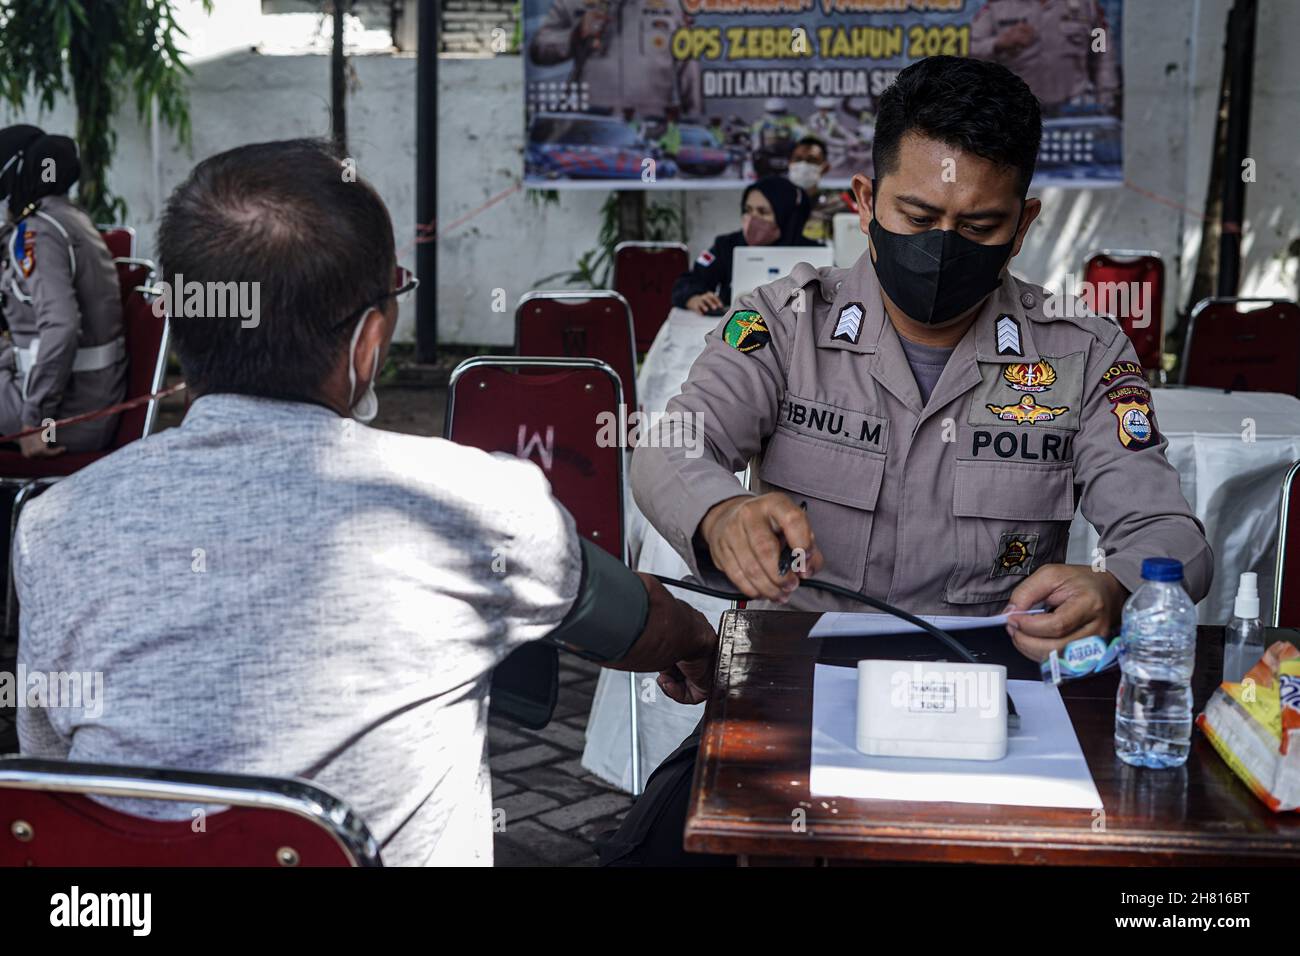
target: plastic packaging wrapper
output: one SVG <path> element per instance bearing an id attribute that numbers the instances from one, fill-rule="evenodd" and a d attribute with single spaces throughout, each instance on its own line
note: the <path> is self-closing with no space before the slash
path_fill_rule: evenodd
<path id="1" fill-rule="evenodd" d="M 1274 811 L 1291 811 L 1300 807 L 1300 652 L 1290 643 L 1277 641 L 1238 683 L 1226 682 L 1216 689 L 1197 723 L 1223 759 L 1261 801 Z"/>

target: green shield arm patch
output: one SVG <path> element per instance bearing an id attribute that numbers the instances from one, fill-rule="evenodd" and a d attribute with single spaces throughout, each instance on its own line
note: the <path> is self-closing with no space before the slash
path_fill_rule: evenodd
<path id="1" fill-rule="evenodd" d="M 770 343 L 771 335 L 761 314 L 752 310 L 738 310 L 732 314 L 723 329 L 723 340 L 733 348 L 743 353 L 757 351 Z"/>

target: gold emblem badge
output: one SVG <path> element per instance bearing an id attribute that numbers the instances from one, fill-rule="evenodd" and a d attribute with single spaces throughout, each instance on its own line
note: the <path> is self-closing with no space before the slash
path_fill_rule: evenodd
<path id="1" fill-rule="evenodd" d="M 1010 532 L 1001 534 L 999 542 L 1000 553 L 996 559 L 990 576 L 994 578 L 1011 575 L 1027 575 L 1034 561 L 1039 537 L 1037 533 L 1027 533 Z"/>
<path id="2" fill-rule="evenodd" d="M 1008 365 L 1003 372 L 1003 378 L 1012 389 L 1023 392 L 1044 392 L 1055 383 L 1057 377 L 1055 369 L 1045 360 L 1033 364 L 1021 363 Z"/>
<path id="3" fill-rule="evenodd" d="M 1037 405 L 1034 395 L 1027 395 L 1022 397 L 1018 403 L 1002 406 L 987 404 L 987 408 L 1000 419 L 1021 424 L 1033 424 L 1041 422 L 1049 422 L 1069 411 L 1069 406 L 1054 407 Z"/>

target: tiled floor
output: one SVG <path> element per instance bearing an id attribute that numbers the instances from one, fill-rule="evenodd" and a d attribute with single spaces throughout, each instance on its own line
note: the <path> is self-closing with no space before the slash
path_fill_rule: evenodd
<path id="1" fill-rule="evenodd" d="M 561 656 L 559 699 L 554 719 L 545 729 L 533 732 L 494 718 L 490 723 L 489 740 L 494 806 L 499 828 L 494 840 L 497 866 L 560 865 L 595 865 L 594 843 L 599 836 L 613 830 L 631 805 L 631 797 L 586 772 L 580 763 L 585 728 L 599 668 L 578 658 Z"/>

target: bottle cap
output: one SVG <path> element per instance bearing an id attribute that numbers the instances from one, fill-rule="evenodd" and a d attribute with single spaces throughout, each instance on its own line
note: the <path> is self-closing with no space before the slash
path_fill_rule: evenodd
<path id="1" fill-rule="evenodd" d="M 1158 582 L 1181 582 L 1183 578 L 1183 566 L 1181 562 L 1175 559 L 1156 557 L 1143 559 L 1141 572 L 1143 579 Z"/>
<path id="2" fill-rule="evenodd" d="M 1260 617 L 1260 602 L 1257 586 L 1257 574 L 1253 572 L 1244 572 L 1240 574 L 1239 587 L 1234 604 L 1234 617 L 1247 620 L 1256 619 Z"/>

